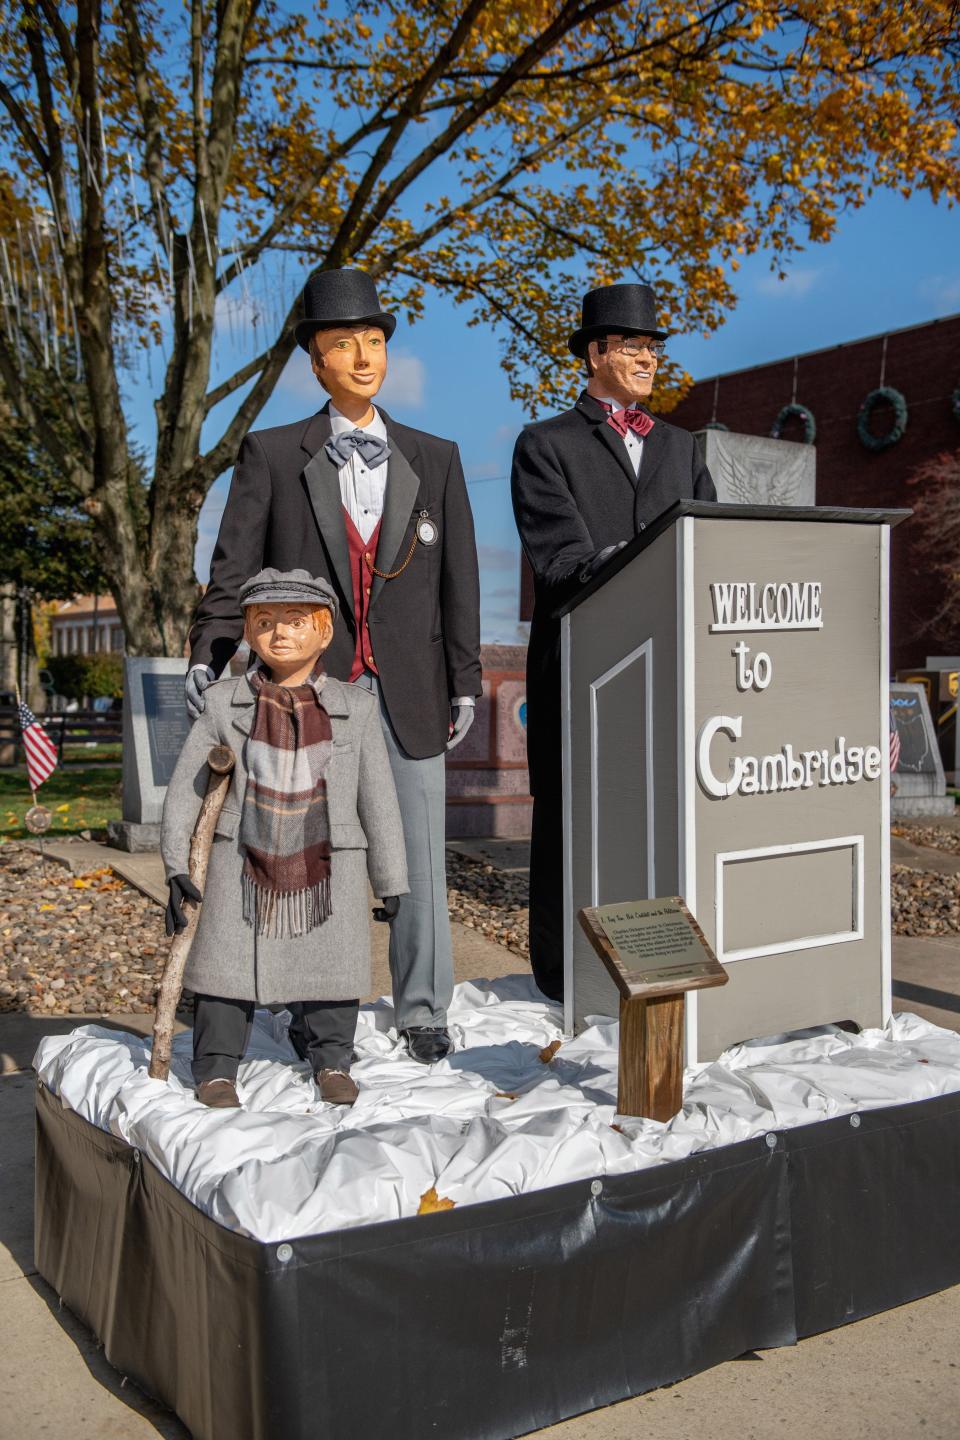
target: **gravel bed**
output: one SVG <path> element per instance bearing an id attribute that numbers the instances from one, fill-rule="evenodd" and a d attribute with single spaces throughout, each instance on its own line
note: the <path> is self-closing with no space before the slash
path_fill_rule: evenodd
<path id="1" fill-rule="evenodd" d="M 16 841 L 0 845 L 0 1012 L 21 1011 L 36 1014 L 150 1013 L 166 953 L 162 911 L 157 905 L 105 869 L 77 878 L 52 861 L 43 876 L 39 857 Z M 525 959 L 528 955 L 527 874 L 502 872 L 487 863 L 448 853 L 448 892 L 451 917 Z M 935 936 L 960 932 L 960 879 L 902 866 L 892 867 L 893 933 L 909 936 Z"/>
<path id="2" fill-rule="evenodd" d="M 490 864 L 447 851 L 448 904 L 451 918 L 480 933 L 525 959 L 529 958 L 528 925 L 528 883 L 526 874 L 500 871 Z"/>
<path id="3" fill-rule="evenodd" d="M 960 854 L 960 830 L 933 825 L 896 824 L 891 827 L 892 834 L 915 845 L 931 848 L 955 854 Z"/>
<path id="4" fill-rule="evenodd" d="M 153 998 L 166 954 L 162 912 L 157 905 L 105 869 L 75 878 L 66 868 L 48 860 L 44 877 L 40 857 L 25 847 L 9 841 L 0 848 L 0 1011 L 25 1011 L 36 1014 L 65 1014 L 117 1012 L 147 1013 L 153 1009 Z"/>
<path id="5" fill-rule="evenodd" d="M 892 903 L 892 929 L 894 934 L 917 937 L 941 935 L 960 932 L 960 876 L 945 876 L 904 866 L 892 866 L 891 881 Z"/>

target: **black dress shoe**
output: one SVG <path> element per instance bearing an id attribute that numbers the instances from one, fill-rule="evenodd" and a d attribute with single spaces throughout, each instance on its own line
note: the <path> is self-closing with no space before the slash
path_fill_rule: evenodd
<path id="1" fill-rule="evenodd" d="M 400 1031 L 401 1037 L 405 1040 L 408 1052 L 413 1059 L 425 1064 L 431 1064 L 444 1058 L 452 1052 L 454 1048 L 452 1039 L 445 1027 L 428 1027 L 412 1026 Z"/>

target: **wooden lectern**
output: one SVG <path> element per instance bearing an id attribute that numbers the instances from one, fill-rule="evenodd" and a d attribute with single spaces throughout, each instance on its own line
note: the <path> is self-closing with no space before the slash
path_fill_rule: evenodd
<path id="1" fill-rule="evenodd" d="M 730 976 L 729 985 L 688 996 L 685 1039 L 687 1064 L 713 1058 L 735 1042 L 829 1022 L 882 1025 L 890 1014 L 888 592 L 889 531 L 910 511 L 722 505 L 681 501 L 621 551 L 562 611 L 564 733 L 564 897 L 567 1032 L 582 1030 L 589 1016 L 617 1014 L 618 992 L 575 918 L 583 907 L 675 894 L 683 897 Z"/>

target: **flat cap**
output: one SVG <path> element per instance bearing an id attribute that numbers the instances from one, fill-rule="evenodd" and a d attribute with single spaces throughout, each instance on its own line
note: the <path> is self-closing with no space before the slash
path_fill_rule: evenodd
<path id="1" fill-rule="evenodd" d="M 323 578 L 311 576 L 305 569 L 296 569 L 286 572 L 273 568 L 266 568 L 248 580 L 239 589 L 239 603 L 243 607 L 253 604 L 301 604 L 316 608 L 327 607 L 335 620 L 339 607 L 337 595 L 329 583 Z"/>

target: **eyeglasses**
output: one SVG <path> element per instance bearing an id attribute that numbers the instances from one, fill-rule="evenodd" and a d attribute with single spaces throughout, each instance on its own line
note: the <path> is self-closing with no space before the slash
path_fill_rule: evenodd
<path id="1" fill-rule="evenodd" d="M 659 340 L 647 339 L 640 337 L 629 337 L 612 345 L 612 349 L 629 357 L 635 357 L 646 351 L 653 357 L 658 359 L 664 355 L 666 346 L 665 341 Z"/>

